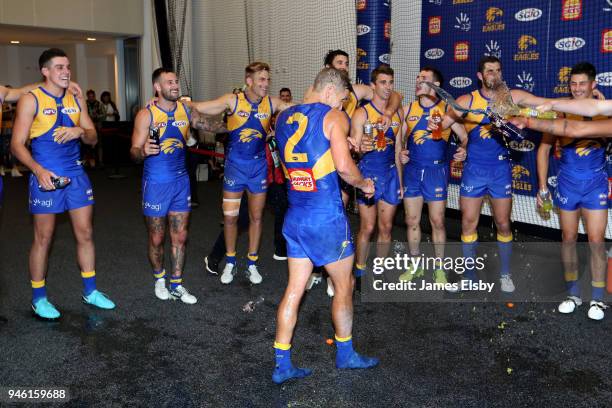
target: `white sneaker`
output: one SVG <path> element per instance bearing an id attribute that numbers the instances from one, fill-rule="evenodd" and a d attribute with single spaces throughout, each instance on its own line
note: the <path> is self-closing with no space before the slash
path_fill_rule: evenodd
<path id="1" fill-rule="evenodd" d="M 19 171 L 17 167 L 13 167 L 11 171 L 11 176 L 14 177 L 21 177 L 23 176 L 21 172 Z"/>
<path id="2" fill-rule="evenodd" d="M 329 278 L 327 278 L 327 294 L 329 297 L 333 297 L 334 295 L 335 294 L 332 280 Z"/>
<path id="3" fill-rule="evenodd" d="M 515 286 L 509 274 L 500 278 L 500 289 L 502 292 L 511 293 L 515 291 Z"/>
<path id="4" fill-rule="evenodd" d="M 235 264 L 230 263 L 226 263 L 225 268 L 224 266 L 223 272 L 220 278 L 221 283 L 226 284 L 230 284 L 233 280 L 233 269 L 235 268 Z"/>
<path id="5" fill-rule="evenodd" d="M 155 294 L 158 299 L 163 300 L 168 300 L 169 298 L 169 292 L 167 288 L 166 287 L 166 280 L 163 278 L 155 280 Z"/>
<path id="6" fill-rule="evenodd" d="M 559 312 L 565 314 L 569 314 L 574 312 L 576 308 L 582 304 L 582 302 L 581 298 L 574 296 L 568 296 L 564 301 L 559 304 L 558 309 Z"/>
<path id="7" fill-rule="evenodd" d="M 278 255 L 275 253 L 274 252 L 273 258 L 274 260 L 283 261 L 288 259 L 287 256 Z"/>
<path id="8" fill-rule="evenodd" d="M 248 268 L 249 279 L 252 284 L 260 284 L 262 281 L 262 277 L 258 271 L 258 270 L 256 265 L 250 265 Z"/>
<path id="9" fill-rule="evenodd" d="M 321 274 L 317 273 L 311 273 L 311 274 L 307 282 L 306 288 L 306 292 L 307 291 L 311 290 L 313 286 L 318 284 L 321 283 L 322 279 Z"/>
<path id="10" fill-rule="evenodd" d="M 602 302 L 594 301 L 593 299 L 590 303 L 590 307 L 588 313 L 588 317 L 593 320 L 602 320 L 604 317 L 604 310 L 610 307 Z"/>
<path id="11" fill-rule="evenodd" d="M 174 301 L 175 300 L 180 299 L 183 303 L 190 304 L 194 304 L 197 302 L 197 298 L 189 293 L 186 288 L 181 285 L 180 285 L 170 292 L 170 295 Z"/>

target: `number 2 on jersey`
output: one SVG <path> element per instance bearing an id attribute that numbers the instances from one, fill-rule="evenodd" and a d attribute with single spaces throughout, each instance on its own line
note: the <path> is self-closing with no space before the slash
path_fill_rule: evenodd
<path id="1" fill-rule="evenodd" d="M 287 119 L 286 124 L 290 125 L 296 122 L 299 124 L 297 129 L 289 138 L 284 150 L 285 161 L 288 163 L 303 163 L 308 162 L 308 157 L 307 153 L 296 153 L 293 151 L 304 135 L 308 122 L 308 117 L 299 112 L 296 112 Z"/>

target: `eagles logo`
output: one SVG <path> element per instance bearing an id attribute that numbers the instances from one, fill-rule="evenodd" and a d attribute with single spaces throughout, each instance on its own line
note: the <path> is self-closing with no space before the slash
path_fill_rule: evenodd
<path id="1" fill-rule="evenodd" d="M 487 22 L 493 22 L 497 16 L 502 16 L 504 12 L 500 9 L 495 7 L 490 7 L 486 12 L 486 18 Z"/>
<path id="2" fill-rule="evenodd" d="M 177 149 L 183 149 L 183 143 L 179 140 L 175 138 L 170 138 L 163 140 L 160 144 L 160 150 L 165 154 L 171 154 Z"/>
<path id="3" fill-rule="evenodd" d="M 535 45 L 537 44 L 537 40 L 533 37 L 528 35 L 523 35 L 519 38 L 518 42 L 518 46 L 519 50 L 523 51 L 527 49 L 530 45 Z"/>
<path id="4" fill-rule="evenodd" d="M 523 176 L 528 177 L 530 174 L 529 170 L 523 166 L 519 165 L 515 165 L 512 170 L 512 176 L 514 180 L 519 179 Z"/>
<path id="5" fill-rule="evenodd" d="M 480 127 L 479 131 L 481 139 L 490 139 L 492 136 L 490 130 L 485 128 L 486 127 Z"/>
<path id="6" fill-rule="evenodd" d="M 256 139 L 261 139 L 263 138 L 262 134 L 258 131 L 254 129 L 247 128 L 242 130 L 239 135 L 240 139 L 240 142 L 247 143 L 248 143 Z"/>
<path id="7" fill-rule="evenodd" d="M 581 157 L 589 155 L 590 153 L 599 148 L 601 148 L 601 146 L 597 141 L 589 140 L 581 140 L 576 143 L 576 154 Z"/>
<path id="8" fill-rule="evenodd" d="M 570 77 L 571 67 L 563 66 L 559 71 L 558 75 L 558 79 L 560 83 L 565 83 L 569 82 Z"/>
<path id="9" fill-rule="evenodd" d="M 430 132 L 423 130 L 418 130 L 413 133 L 413 138 L 414 142 L 416 145 L 420 145 L 424 144 L 426 139 L 431 139 Z"/>

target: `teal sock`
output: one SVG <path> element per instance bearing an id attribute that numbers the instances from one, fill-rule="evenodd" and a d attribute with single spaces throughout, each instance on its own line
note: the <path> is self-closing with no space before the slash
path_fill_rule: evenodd
<path id="1" fill-rule="evenodd" d="M 96 290 L 96 282 L 95 271 L 82 271 L 81 273 L 83 284 L 83 288 L 84 294 L 85 296 L 89 296 L 92 292 Z"/>

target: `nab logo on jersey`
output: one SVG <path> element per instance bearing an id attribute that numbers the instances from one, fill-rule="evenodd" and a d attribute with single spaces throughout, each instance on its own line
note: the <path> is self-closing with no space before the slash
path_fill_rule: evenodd
<path id="1" fill-rule="evenodd" d="M 428 22 L 428 34 L 431 35 L 436 35 L 441 33 L 441 16 L 430 16 Z"/>
<path id="2" fill-rule="evenodd" d="M 467 41 L 459 41 L 461 42 L 456 42 L 454 46 L 454 61 L 457 62 L 464 62 L 469 60 L 469 42 Z"/>
<path id="3" fill-rule="evenodd" d="M 562 7 L 562 20 L 564 21 L 579 20 L 582 16 L 582 0 L 563 0 Z"/>
<path id="4" fill-rule="evenodd" d="M 45 108 L 47 109 L 43 109 L 42 113 L 44 114 L 42 115 L 55 115 L 57 111 L 55 110 L 57 109 L 49 108 Z"/>

